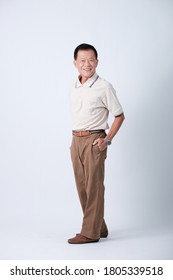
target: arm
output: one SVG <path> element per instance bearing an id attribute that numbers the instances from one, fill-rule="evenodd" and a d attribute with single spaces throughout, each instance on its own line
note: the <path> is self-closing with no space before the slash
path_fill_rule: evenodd
<path id="1" fill-rule="evenodd" d="M 122 112 L 122 114 L 116 117 L 115 118 L 107 135 L 107 138 L 112 141 L 112 140 L 117 133 L 121 126 L 125 118 L 124 114 Z M 96 143 L 102 152 L 107 146 L 107 144 L 104 138 L 100 138 L 96 139 L 93 143 L 93 145 L 96 145 Z"/>
<path id="2" fill-rule="evenodd" d="M 112 140 L 117 133 L 121 126 L 125 118 L 124 114 L 120 114 L 122 115 L 117 116 L 113 122 L 111 127 L 107 135 L 107 138 L 112 141 Z"/>

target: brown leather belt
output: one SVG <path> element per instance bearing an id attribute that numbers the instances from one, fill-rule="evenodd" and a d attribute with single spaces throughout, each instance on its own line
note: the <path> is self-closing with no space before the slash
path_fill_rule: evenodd
<path id="1" fill-rule="evenodd" d="M 72 131 L 72 133 L 74 136 L 81 137 L 89 136 L 94 133 L 101 133 L 106 131 L 104 130 L 85 130 L 81 131 Z"/>

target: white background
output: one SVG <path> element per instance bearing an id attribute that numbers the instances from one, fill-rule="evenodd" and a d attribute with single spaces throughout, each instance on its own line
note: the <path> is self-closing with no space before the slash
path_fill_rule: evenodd
<path id="1" fill-rule="evenodd" d="M 173 177 L 172 173 L 173 159 L 172 107 L 173 69 L 173 0 L 101 0 L 72 0 L 42 0 L 21 1 L 0 0 L 0 191 L 0 259 L 7 259 L 127 259 L 171 259 L 173 255 L 173 241 L 171 230 L 173 223 L 172 215 Z M 98 49 L 99 59 L 98 74 L 113 84 L 125 112 L 126 120 L 109 150 L 106 165 L 105 217 L 109 227 L 110 238 L 96 244 L 74 247 L 65 241 L 81 230 L 82 214 L 75 187 L 69 149 L 71 138 L 71 121 L 69 111 L 69 87 L 72 80 L 78 75 L 73 65 L 73 53 L 75 46 L 84 42 L 92 44 Z"/>

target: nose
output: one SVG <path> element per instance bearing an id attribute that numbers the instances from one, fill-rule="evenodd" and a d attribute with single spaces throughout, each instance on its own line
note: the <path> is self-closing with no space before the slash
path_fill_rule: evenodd
<path id="1" fill-rule="evenodd" d="M 85 60 L 85 66 L 89 66 L 90 65 L 90 61 L 89 60 Z"/>

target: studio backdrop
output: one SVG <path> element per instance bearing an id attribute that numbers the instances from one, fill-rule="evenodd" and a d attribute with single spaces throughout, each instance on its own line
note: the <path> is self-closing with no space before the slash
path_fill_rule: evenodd
<path id="1" fill-rule="evenodd" d="M 99 59 L 99 65 L 97 71 L 100 76 L 111 82 L 123 107 L 126 119 L 120 131 L 114 139 L 113 143 L 109 149 L 106 164 L 105 193 L 105 215 L 111 231 L 124 227 L 141 227 L 145 228 L 172 224 L 173 205 L 172 200 L 173 193 L 172 156 L 173 135 L 172 131 L 173 45 L 172 27 L 173 21 L 173 2 L 168 0 L 133 0 L 129 1 L 107 0 L 98 1 L 38 0 L 24 1 L 20 0 L 10 1 L 0 0 L 0 193 L 0 218 L 1 232 L 14 231 L 18 228 L 62 232 L 72 232 L 73 227 L 76 231 L 81 221 L 82 215 L 75 187 L 69 149 L 71 142 L 71 118 L 69 108 L 69 90 L 71 83 L 78 75 L 73 65 L 73 51 L 78 44 L 87 42 L 94 45 L 98 51 Z M 109 125 L 113 119 L 111 115 Z"/>

